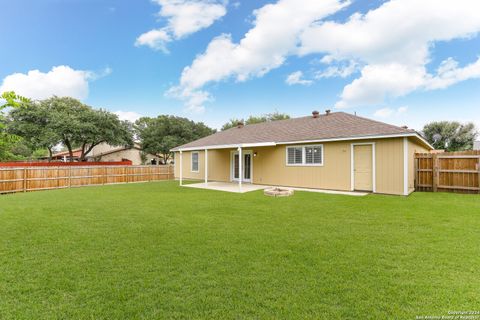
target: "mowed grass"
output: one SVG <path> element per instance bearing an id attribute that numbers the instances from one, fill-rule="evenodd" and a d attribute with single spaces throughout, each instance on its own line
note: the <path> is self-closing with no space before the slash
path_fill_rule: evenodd
<path id="1" fill-rule="evenodd" d="M 269 198 L 258 192 L 235 194 L 178 187 L 176 182 L 151 183 L 84 188 L 0 196 L 0 319 L 7 319 L 367 319 L 412 319 L 421 315 L 445 315 L 452 310 L 478 310 L 480 305 L 480 195 L 416 193 L 407 198 L 376 195 L 357 197 L 300 192 L 289 198 Z"/>

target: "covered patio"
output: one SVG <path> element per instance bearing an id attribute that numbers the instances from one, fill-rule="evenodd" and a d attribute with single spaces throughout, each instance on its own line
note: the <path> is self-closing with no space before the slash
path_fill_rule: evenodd
<path id="1" fill-rule="evenodd" d="M 179 177 L 180 185 L 183 185 L 184 176 L 183 171 L 183 155 L 184 151 L 196 152 L 196 163 L 197 167 L 200 160 L 198 151 L 203 151 L 203 159 L 204 163 L 203 178 L 204 182 L 195 187 L 202 188 L 201 186 L 211 188 L 217 188 L 220 190 L 240 193 L 262 189 L 264 189 L 268 186 L 260 186 L 252 184 L 253 166 L 253 158 L 256 154 L 251 150 L 256 147 L 269 147 L 277 145 L 271 141 L 267 143 L 256 143 L 232 145 L 224 145 L 202 148 L 187 148 L 179 150 Z M 223 183 L 219 182 L 209 182 L 209 151 L 222 150 L 230 150 L 231 154 L 230 165 L 230 182 Z M 198 167 L 197 168 L 196 172 L 199 172 Z"/>

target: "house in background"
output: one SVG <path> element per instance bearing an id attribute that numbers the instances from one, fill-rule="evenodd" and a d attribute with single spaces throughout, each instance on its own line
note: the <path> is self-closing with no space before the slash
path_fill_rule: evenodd
<path id="1" fill-rule="evenodd" d="M 116 146 L 118 147 L 111 146 L 106 143 L 101 143 L 93 148 L 87 155 L 87 161 L 114 162 L 128 160 L 132 162 L 132 165 L 140 165 L 144 164 L 142 157 L 142 151 L 139 144 L 135 144 L 132 146 Z M 146 161 L 145 164 L 158 164 L 162 163 L 162 157 L 157 155 L 149 154 L 145 154 Z M 53 155 L 52 159 L 55 160 L 65 161 L 65 162 L 70 160 L 70 156 L 68 151 L 63 151 Z M 79 161 L 81 154 L 81 149 L 75 149 L 73 152 L 74 161 Z"/>
<path id="2" fill-rule="evenodd" d="M 94 161 L 120 161 L 124 159 L 132 161 L 132 165 L 153 164 L 161 164 L 163 159 L 161 156 L 152 154 L 145 154 L 146 161 L 145 164 L 142 160 L 142 150 L 139 144 L 136 143 L 132 146 L 125 146 L 115 147 L 111 146 L 106 143 L 101 143 L 93 148 L 91 152 L 88 153 L 88 159 L 92 159 Z"/>
<path id="3" fill-rule="evenodd" d="M 342 112 L 320 114 L 315 111 L 312 116 L 234 127 L 175 148 L 175 177 L 179 179 L 195 179 L 207 181 L 237 182 L 241 188 L 242 183 L 349 191 L 362 191 L 398 195 L 407 195 L 414 191 L 414 152 L 428 152 L 434 148 L 415 131 L 372 120 Z"/>
<path id="4" fill-rule="evenodd" d="M 480 150 L 480 141 L 476 141 L 475 140 L 473 149 L 476 150 Z"/>

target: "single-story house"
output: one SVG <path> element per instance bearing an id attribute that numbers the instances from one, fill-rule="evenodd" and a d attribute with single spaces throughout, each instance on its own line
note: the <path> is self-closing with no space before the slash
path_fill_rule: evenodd
<path id="1" fill-rule="evenodd" d="M 480 141 L 476 141 L 475 140 L 473 149 L 476 150 L 480 150 Z"/>
<path id="2" fill-rule="evenodd" d="M 149 164 L 153 163 L 158 164 L 162 163 L 162 156 L 150 154 L 145 154 L 146 160 L 145 164 L 142 158 L 142 150 L 139 144 L 136 143 L 132 146 L 112 146 L 106 143 L 101 143 L 93 148 L 87 155 L 86 159 L 89 161 L 112 162 L 128 160 L 132 162 L 132 165 L 136 165 Z M 53 160 L 61 160 L 66 162 L 70 160 L 70 156 L 68 151 L 61 151 L 63 152 L 55 153 L 52 157 Z M 81 154 L 81 149 L 73 149 L 73 155 L 74 161 L 79 161 Z"/>
<path id="3" fill-rule="evenodd" d="M 343 112 L 333 112 L 327 111 L 324 115 L 314 111 L 311 116 L 247 125 L 240 124 L 236 127 L 214 134 L 172 149 L 175 154 L 175 177 L 179 179 L 195 179 L 208 181 L 237 182 L 240 187 L 242 183 L 347 191 L 366 191 L 385 194 L 406 195 L 414 191 L 414 152 L 428 152 L 434 148 L 423 137 L 413 130 L 376 121 Z"/>
<path id="4" fill-rule="evenodd" d="M 95 161 L 120 161 L 124 159 L 132 161 L 132 165 L 152 164 L 152 160 L 156 164 L 162 163 L 162 157 L 158 155 L 150 154 L 145 154 L 146 162 L 142 161 L 142 150 L 140 145 L 136 143 L 132 146 L 121 146 L 115 147 L 110 145 L 106 143 L 101 143 L 93 148 L 87 155 L 88 159 L 91 159 Z"/>

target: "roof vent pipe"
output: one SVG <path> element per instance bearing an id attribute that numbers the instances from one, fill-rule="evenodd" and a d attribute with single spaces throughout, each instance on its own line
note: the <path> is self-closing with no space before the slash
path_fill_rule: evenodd
<path id="1" fill-rule="evenodd" d="M 319 116 L 319 112 L 315 110 L 315 111 L 312 112 L 313 118 L 318 118 Z"/>

